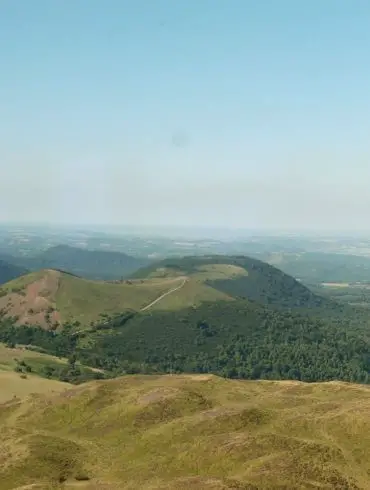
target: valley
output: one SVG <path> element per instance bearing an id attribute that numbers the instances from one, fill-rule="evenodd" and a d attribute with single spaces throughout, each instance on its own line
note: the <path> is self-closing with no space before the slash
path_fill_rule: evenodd
<path id="1" fill-rule="evenodd" d="M 292 257 L 286 254 L 279 264 L 244 255 L 207 254 L 151 260 L 127 274 L 116 254 L 104 253 L 102 263 L 94 252 L 56 246 L 61 262 L 43 262 L 47 267 L 35 269 L 35 261 L 28 269 L 4 264 L 4 270 L 14 271 L 14 277 L 0 285 L 0 431 L 3 437 L 0 452 L 0 490 L 53 489 L 179 489 L 242 490 L 336 488 L 359 490 L 368 488 L 370 446 L 364 434 L 368 430 L 370 394 L 370 314 L 348 296 L 352 283 L 322 270 L 321 283 L 299 280 L 280 269 L 292 267 Z M 96 259 L 94 275 L 88 271 L 92 258 Z M 85 272 L 78 276 L 78 256 Z M 301 256 L 303 271 L 309 258 Z M 111 272 L 103 280 L 105 264 Z M 54 256 L 55 248 L 43 256 Z"/>

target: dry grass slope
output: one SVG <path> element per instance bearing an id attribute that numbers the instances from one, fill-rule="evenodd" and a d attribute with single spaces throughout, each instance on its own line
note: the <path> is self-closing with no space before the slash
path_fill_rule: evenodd
<path id="1" fill-rule="evenodd" d="M 22 377 L 19 373 L 2 371 L 0 373 L 0 404 L 3 404 L 16 399 L 18 404 L 20 399 L 32 394 L 48 393 L 59 392 L 70 388 L 70 384 L 52 380 L 48 380 L 28 373 L 26 378 Z M 0 419 L 3 413 L 4 405 L 0 405 Z"/>
<path id="2" fill-rule="evenodd" d="M 29 398 L 22 403 L 18 401 L 0 406 L 0 418 L 2 441 L 0 456 L 0 489 L 29 488 L 66 488 L 146 490 L 287 489 L 369 489 L 370 476 L 370 388 L 342 383 L 311 384 L 284 382 L 223 380 L 214 376 L 184 376 L 132 376 L 82 385 L 57 394 Z"/>
<path id="3" fill-rule="evenodd" d="M 2 286 L 0 298 L 0 308 L 9 316 L 18 317 L 18 324 L 37 324 L 49 329 L 51 325 L 78 320 L 84 327 L 101 319 L 101 314 L 113 315 L 129 310 L 138 311 L 183 281 L 182 277 L 126 281 L 122 283 L 111 283 L 88 280 L 53 270 L 44 270 L 21 277 Z"/>

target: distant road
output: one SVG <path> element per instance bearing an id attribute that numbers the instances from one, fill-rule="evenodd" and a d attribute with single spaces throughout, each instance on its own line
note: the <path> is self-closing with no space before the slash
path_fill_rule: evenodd
<path id="1" fill-rule="evenodd" d="M 167 296 L 175 292 L 180 289 L 184 286 L 188 279 L 189 278 L 184 278 L 181 284 L 178 286 L 174 288 L 173 288 L 161 295 L 149 304 L 142 308 L 140 311 L 144 311 L 150 308 L 157 303 Z"/>

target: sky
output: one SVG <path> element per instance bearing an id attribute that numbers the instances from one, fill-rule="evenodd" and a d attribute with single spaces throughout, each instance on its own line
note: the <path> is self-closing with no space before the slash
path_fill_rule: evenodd
<path id="1" fill-rule="evenodd" d="M 150 225 L 202 226 L 284 230 L 370 230 L 370 2 L 366 0 L 257 0 L 0 0 L 0 221 L 61 224 Z"/>

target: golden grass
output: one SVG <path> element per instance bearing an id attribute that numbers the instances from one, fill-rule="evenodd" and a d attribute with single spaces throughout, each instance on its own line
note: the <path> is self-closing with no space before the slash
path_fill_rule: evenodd
<path id="1" fill-rule="evenodd" d="M 94 382 L 51 395 L 30 398 L 21 403 L 11 403 L 0 408 L 0 430 L 6 450 L 0 453 L 0 490 L 8 490 L 24 485 L 39 484 L 41 488 L 121 489 L 125 490 L 204 489 L 369 489 L 370 466 L 370 388 L 342 383 L 308 384 L 293 382 L 244 381 L 225 380 L 213 376 L 129 376 L 113 380 Z"/>
<path id="2" fill-rule="evenodd" d="M 0 373 L 0 403 L 4 403 L 15 398 L 22 398 L 35 393 L 42 394 L 62 391 L 67 389 L 72 385 L 57 381 L 45 379 L 28 373 L 26 378 L 22 378 L 19 373 L 2 371 Z M 1 415 L 1 404 L 0 406 L 0 417 Z"/>

